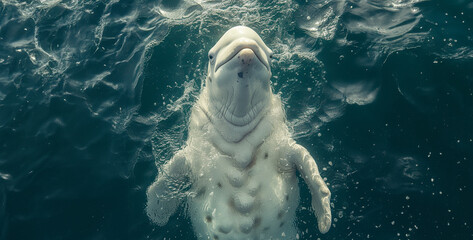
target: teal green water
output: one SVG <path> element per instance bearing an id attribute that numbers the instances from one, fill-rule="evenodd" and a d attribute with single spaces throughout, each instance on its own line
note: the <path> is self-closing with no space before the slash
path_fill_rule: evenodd
<path id="1" fill-rule="evenodd" d="M 154 226 L 145 214 L 146 189 L 155 179 L 159 167 L 184 145 L 189 111 L 205 79 L 207 52 L 224 32 L 236 24 L 252 27 L 275 53 L 272 65 L 274 92 L 281 95 L 289 124 L 297 141 L 313 154 L 332 193 L 333 226 L 326 235 L 318 233 L 315 217 L 310 210 L 310 193 L 301 182 L 301 202 L 296 221 L 303 239 L 472 239 L 473 164 L 473 3 L 461 0 L 446 1 L 398 0 L 380 1 L 194 1 L 190 0 L 134 1 L 24 1 L 0 0 L 0 239 L 196 239 L 183 204 L 165 227 Z"/>

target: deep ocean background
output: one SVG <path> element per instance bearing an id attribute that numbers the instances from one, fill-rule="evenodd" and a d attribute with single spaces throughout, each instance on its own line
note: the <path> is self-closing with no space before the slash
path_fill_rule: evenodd
<path id="1" fill-rule="evenodd" d="M 223 1 L 188 0 L 70 1 L 49 0 L 33 1 L 0 0 L 0 239 L 195 239 L 183 205 L 164 228 L 153 225 L 145 214 L 146 189 L 154 180 L 160 166 L 185 144 L 188 113 L 199 92 L 206 74 L 207 52 L 224 32 L 236 24 L 252 27 L 276 54 L 272 64 L 274 93 L 281 95 L 294 138 L 313 154 L 332 193 L 333 226 L 326 235 L 318 233 L 315 217 L 310 210 L 310 195 L 305 185 L 301 182 L 301 202 L 296 221 L 302 239 L 473 239 L 473 227 L 473 2 L 464 0 L 439 1 L 401 0 L 292 1 L 288 0 L 256 1 L 245 0 Z"/>

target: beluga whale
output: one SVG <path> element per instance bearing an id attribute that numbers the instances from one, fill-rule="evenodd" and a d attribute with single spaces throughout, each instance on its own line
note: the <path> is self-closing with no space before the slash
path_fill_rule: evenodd
<path id="1" fill-rule="evenodd" d="M 272 92 L 270 79 L 272 52 L 257 33 L 249 27 L 237 26 L 228 30 L 208 52 L 208 73 L 198 98 L 191 110 L 186 144 L 168 161 L 161 167 L 154 183 L 147 189 L 147 215 L 157 225 L 164 226 L 182 203 L 186 201 L 187 210 L 197 238 L 202 239 L 222 240 L 231 239 L 300 239 L 299 232 L 296 226 L 296 210 L 299 204 L 299 190 L 297 172 L 309 188 L 311 195 L 311 205 L 317 219 L 318 228 L 321 233 L 327 233 L 331 225 L 330 192 L 319 172 L 316 162 L 307 149 L 296 143 L 291 136 L 286 120 L 280 97 Z M 187 194 L 178 193 L 183 187 Z"/>

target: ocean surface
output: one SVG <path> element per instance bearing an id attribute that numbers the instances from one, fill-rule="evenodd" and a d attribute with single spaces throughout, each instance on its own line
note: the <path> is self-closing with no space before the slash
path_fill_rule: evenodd
<path id="1" fill-rule="evenodd" d="M 310 193 L 301 180 L 301 203 L 295 220 L 300 230 L 300 239 L 473 239 L 473 2 L 465 0 L 426 1 L 422 0 L 367 0 L 311 1 L 269 0 L 265 1 L 173 0 L 92 1 L 88 0 L 0 0 L 0 239 L 196 239 L 183 204 L 165 227 L 154 226 L 145 213 L 146 190 L 156 177 L 159 168 L 186 142 L 188 117 L 206 76 L 207 52 L 227 29 L 237 25 L 245 25 L 254 29 L 274 52 L 272 85 L 274 93 L 280 95 L 295 139 L 312 153 L 332 193 L 333 224 L 328 234 L 320 235 L 310 205 Z"/>

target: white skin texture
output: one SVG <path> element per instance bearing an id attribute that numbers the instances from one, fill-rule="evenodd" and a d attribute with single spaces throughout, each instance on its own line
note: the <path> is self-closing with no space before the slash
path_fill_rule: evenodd
<path id="1" fill-rule="evenodd" d="M 192 110 L 189 127 L 189 135 L 185 147 L 163 166 L 156 181 L 149 187 L 147 193 L 148 201 L 146 211 L 151 220 L 160 226 L 164 226 L 182 202 L 187 200 L 189 215 L 198 239 L 296 239 L 295 213 L 299 202 L 299 194 L 297 170 L 309 187 L 312 197 L 312 207 L 318 222 L 318 227 L 321 233 L 326 233 L 331 225 L 330 192 L 320 174 L 314 159 L 307 150 L 292 139 L 285 122 L 285 117 L 280 98 L 272 93 L 270 83 L 271 72 L 270 63 L 272 52 L 264 43 L 256 32 L 247 27 L 240 26 L 229 29 L 209 52 L 209 67 L 205 86 Z M 186 195 L 178 191 L 189 184 L 191 189 Z"/>

